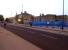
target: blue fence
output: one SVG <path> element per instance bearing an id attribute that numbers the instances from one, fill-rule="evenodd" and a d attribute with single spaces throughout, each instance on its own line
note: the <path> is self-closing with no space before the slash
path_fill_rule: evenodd
<path id="1" fill-rule="evenodd" d="M 63 24 L 63 27 L 68 27 L 68 22 L 58 21 L 33 21 L 32 24 L 32 26 L 56 26 L 61 27 Z"/>

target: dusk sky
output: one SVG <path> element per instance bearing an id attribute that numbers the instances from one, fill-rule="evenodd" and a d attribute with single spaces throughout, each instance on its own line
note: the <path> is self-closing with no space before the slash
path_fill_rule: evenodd
<path id="1" fill-rule="evenodd" d="M 51 14 L 62 15 L 63 11 L 63 0 L 0 0 L 0 14 L 4 15 L 6 19 L 6 17 L 11 17 L 16 15 L 16 10 L 18 14 L 20 14 L 22 10 L 22 4 L 23 6 L 23 11 L 26 11 L 31 14 L 36 16 L 40 14 L 41 13 L 47 14 Z M 65 2 L 64 6 L 65 5 L 64 11 L 65 15 L 68 15 L 68 8 L 67 4 L 68 0 L 64 0 Z"/>

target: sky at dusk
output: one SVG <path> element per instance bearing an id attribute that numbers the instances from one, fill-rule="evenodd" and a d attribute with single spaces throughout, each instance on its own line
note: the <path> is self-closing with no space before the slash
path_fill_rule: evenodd
<path id="1" fill-rule="evenodd" d="M 31 14 L 36 16 L 40 14 L 40 13 L 47 14 L 51 14 L 62 15 L 63 13 L 63 0 L 0 0 L 0 14 L 4 15 L 5 18 L 10 17 L 12 17 L 16 15 L 16 11 L 19 15 L 20 14 L 22 10 L 22 6 L 23 7 L 23 11 L 26 11 Z M 64 14 L 67 15 L 68 15 L 68 8 L 67 4 L 68 0 L 64 0 Z"/>

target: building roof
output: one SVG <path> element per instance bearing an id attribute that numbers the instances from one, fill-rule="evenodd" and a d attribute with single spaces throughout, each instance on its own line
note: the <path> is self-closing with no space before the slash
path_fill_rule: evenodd
<path id="1" fill-rule="evenodd" d="M 45 16 L 57 16 L 54 14 L 48 14 Z"/>
<path id="2" fill-rule="evenodd" d="M 22 15 L 25 16 L 32 16 L 34 15 L 27 13 L 26 10 L 23 14 L 21 11 L 21 14 L 17 14 L 16 16 Z"/>

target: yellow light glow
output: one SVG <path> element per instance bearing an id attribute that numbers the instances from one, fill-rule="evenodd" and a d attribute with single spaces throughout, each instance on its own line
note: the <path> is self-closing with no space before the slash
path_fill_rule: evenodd
<path id="1" fill-rule="evenodd" d="M 18 19 L 19 23 L 21 20 L 22 19 Z"/>

